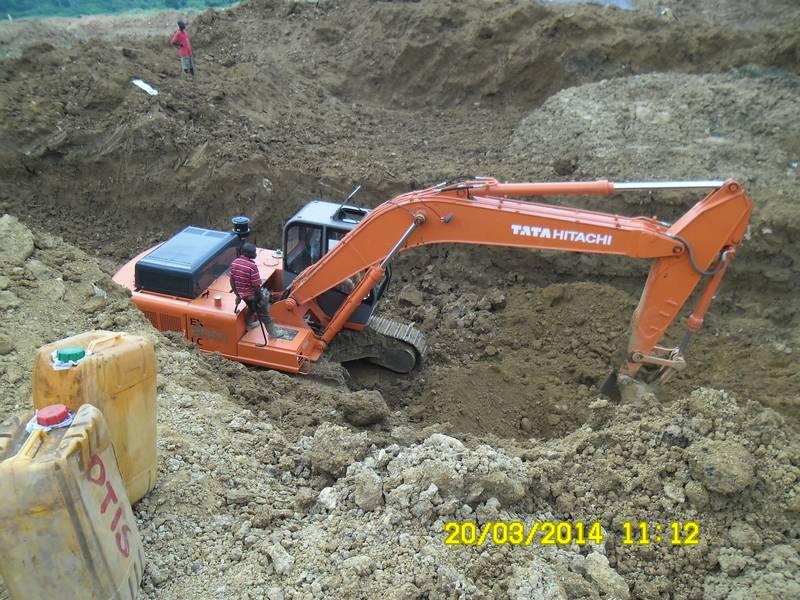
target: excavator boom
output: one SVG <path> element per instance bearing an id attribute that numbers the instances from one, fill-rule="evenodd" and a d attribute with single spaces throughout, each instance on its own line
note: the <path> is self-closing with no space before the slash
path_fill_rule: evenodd
<path id="1" fill-rule="evenodd" d="M 362 278 L 328 323 L 318 342 L 322 350 L 344 325 L 362 297 L 380 281 L 386 267 L 396 253 L 429 244 L 462 243 L 616 255 L 654 260 L 641 299 L 633 317 L 626 361 L 619 367 L 619 373 L 633 376 L 646 363 L 661 369 L 664 376 L 686 365 L 682 355 L 688 336 L 680 347 L 669 349 L 657 345 L 704 276 L 708 280 L 688 324 L 689 333 L 697 330 L 735 250 L 744 237 L 753 205 L 736 180 L 718 181 L 646 183 L 613 183 L 608 181 L 551 183 L 503 183 L 486 178 L 441 185 L 401 195 L 373 210 L 330 252 L 298 276 L 270 313 L 279 322 L 300 323 L 322 293 L 357 275 Z M 712 189 L 709 194 L 672 225 L 645 217 L 628 217 L 511 199 L 517 197 L 576 195 L 608 195 L 619 191 L 688 188 Z"/>

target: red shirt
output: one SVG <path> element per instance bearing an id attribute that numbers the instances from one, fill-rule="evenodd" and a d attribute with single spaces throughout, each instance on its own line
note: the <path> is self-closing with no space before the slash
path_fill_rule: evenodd
<path id="1" fill-rule="evenodd" d="M 261 280 L 257 266 L 251 258 L 242 255 L 233 261 L 230 268 L 230 275 L 234 290 L 238 296 L 244 299 L 252 298 L 257 296 L 261 284 Z"/>
<path id="2" fill-rule="evenodd" d="M 182 57 L 189 57 L 193 56 L 193 53 L 188 34 L 185 30 L 178 30 L 175 34 L 172 39 L 172 44 L 180 44 L 179 55 Z"/>

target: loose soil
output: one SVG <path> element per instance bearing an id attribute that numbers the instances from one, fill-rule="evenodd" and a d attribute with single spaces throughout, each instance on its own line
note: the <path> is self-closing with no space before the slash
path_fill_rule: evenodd
<path id="1" fill-rule="evenodd" d="M 207 11 L 189 20 L 198 63 L 195 80 L 178 76 L 178 58 L 168 44 L 175 15 L 1 24 L 0 38 L 7 59 L 0 63 L 0 223 L 0 416 L 28 409 L 32 356 L 39 345 L 91 328 L 116 329 L 144 335 L 156 342 L 159 361 L 159 484 L 135 508 L 148 559 L 141 598 L 482 597 L 537 598 L 762 598 L 800 596 L 800 395 L 798 289 L 800 158 L 800 8 L 788 0 L 755 4 L 738 0 L 670 3 L 676 20 L 659 19 L 657 3 L 639 2 L 640 10 L 524 2 L 306 2 L 254 0 L 228 11 Z M 279 245 L 281 223 L 311 197 L 340 199 L 361 183 L 360 202 L 373 207 L 393 195 L 459 174 L 489 175 L 506 180 L 740 179 L 756 205 L 751 230 L 688 352 L 688 369 L 663 388 L 610 401 L 598 396 L 598 385 L 611 370 L 646 275 L 647 264 L 625 259 L 464 246 L 438 246 L 400 256 L 382 312 L 418 324 L 431 346 L 425 365 L 409 376 L 396 376 L 368 365 L 348 365 L 345 382 L 289 376 L 200 354 L 183 340 L 155 332 L 108 276 L 130 257 L 188 224 L 227 229 L 229 217 L 243 212 L 253 218 L 259 245 Z M 445 520 L 599 520 L 608 534 L 601 546 L 445 547 Z M 569 201 L 609 212 L 675 219 L 701 198 L 697 194 L 661 192 Z M 700 522 L 698 547 L 622 545 L 622 522 Z M 140 76 L 160 91 L 152 98 L 129 83 Z M 685 314 L 667 336 L 675 343 L 685 330 Z"/>

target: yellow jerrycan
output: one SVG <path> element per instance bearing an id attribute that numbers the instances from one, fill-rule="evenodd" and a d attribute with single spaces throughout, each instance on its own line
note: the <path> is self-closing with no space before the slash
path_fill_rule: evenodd
<path id="1" fill-rule="evenodd" d="M 74 413 L 62 405 L 44 407 L 31 419 L 15 417 L 0 426 L 0 572 L 13 600 L 54 598 L 135 600 L 144 567 L 144 554 L 135 519 L 119 472 L 110 434 L 101 411 L 86 403 Z"/>
<path id="2" fill-rule="evenodd" d="M 135 503 L 155 486 L 157 470 L 156 453 L 156 360 L 153 343 L 141 336 L 103 331 L 92 331 L 45 345 L 39 349 L 35 358 L 32 376 L 33 406 L 38 409 L 59 402 L 74 411 L 83 404 L 92 404 L 102 412 L 108 425 L 117 456 L 120 471 L 130 502 Z"/>

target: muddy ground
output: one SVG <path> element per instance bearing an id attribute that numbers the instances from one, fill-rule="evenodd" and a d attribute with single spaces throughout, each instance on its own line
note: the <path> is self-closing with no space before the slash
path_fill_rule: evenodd
<path id="1" fill-rule="evenodd" d="M 0 259 L 2 410 L 26 410 L 32 354 L 39 345 L 93 327 L 142 333 L 156 341 L 159 355 L 159 486 L 136 507 L 149 561 L 141 595 L 146 598 L 459 597 L 564 598 L 775 598 L 799 596 L 800 438 L 798 283 L 800 160 L 800 11 L 794 2 L 672 2 L 674 21 L 658 17 L 660 5 L 640 1 L 640 11 L 521 2 L 254 2 L 190 19 L 198 77 L 181 79 L 168 38 L 173 16 L 48 25 L 1 24 L 0 39 L 11 58 L 0 63 L 0 203 L 3 249 Z M 373 207 L 394 194 L 463 173 L 514 180 L 739 178 L 756 204 L 751 229 L 688 355 L 689 368 L 656 395 L 611 402 L 598 397 L 597 385 L 609 371 L 643 284 L 647 265 L 627 259 L 447 245 L 401 256 L 383 312 L 419 324 L 431 347 L 425 365 L 410 376 L 395 376 L 366 365 L 349 365 L 346 385 L 253 369 L 198 353 L 181 340 L 155 332 L 107 277 L 139 250 L 189 224 L 225 228 L 230 216 L 243 211 L 253 217 L 260 245 L 278 245 L 281 223 L 310 197 L 341 198 L 361 183 L 360 202 Z M 445 547 L 444 520 L 600 520 L 608 534 L 603 546 Z M 701 197 L 694 193 L 658 192 L 570 202 L 612 212 L 675 219 Z M 621 526 L 625 520 L 700 522 L 700 546 L 623 545 Z M 151 98 L 129 83 L 140 76 L 160 90 Z M 668 337 L 681 337 L 683 320 Z"/>

